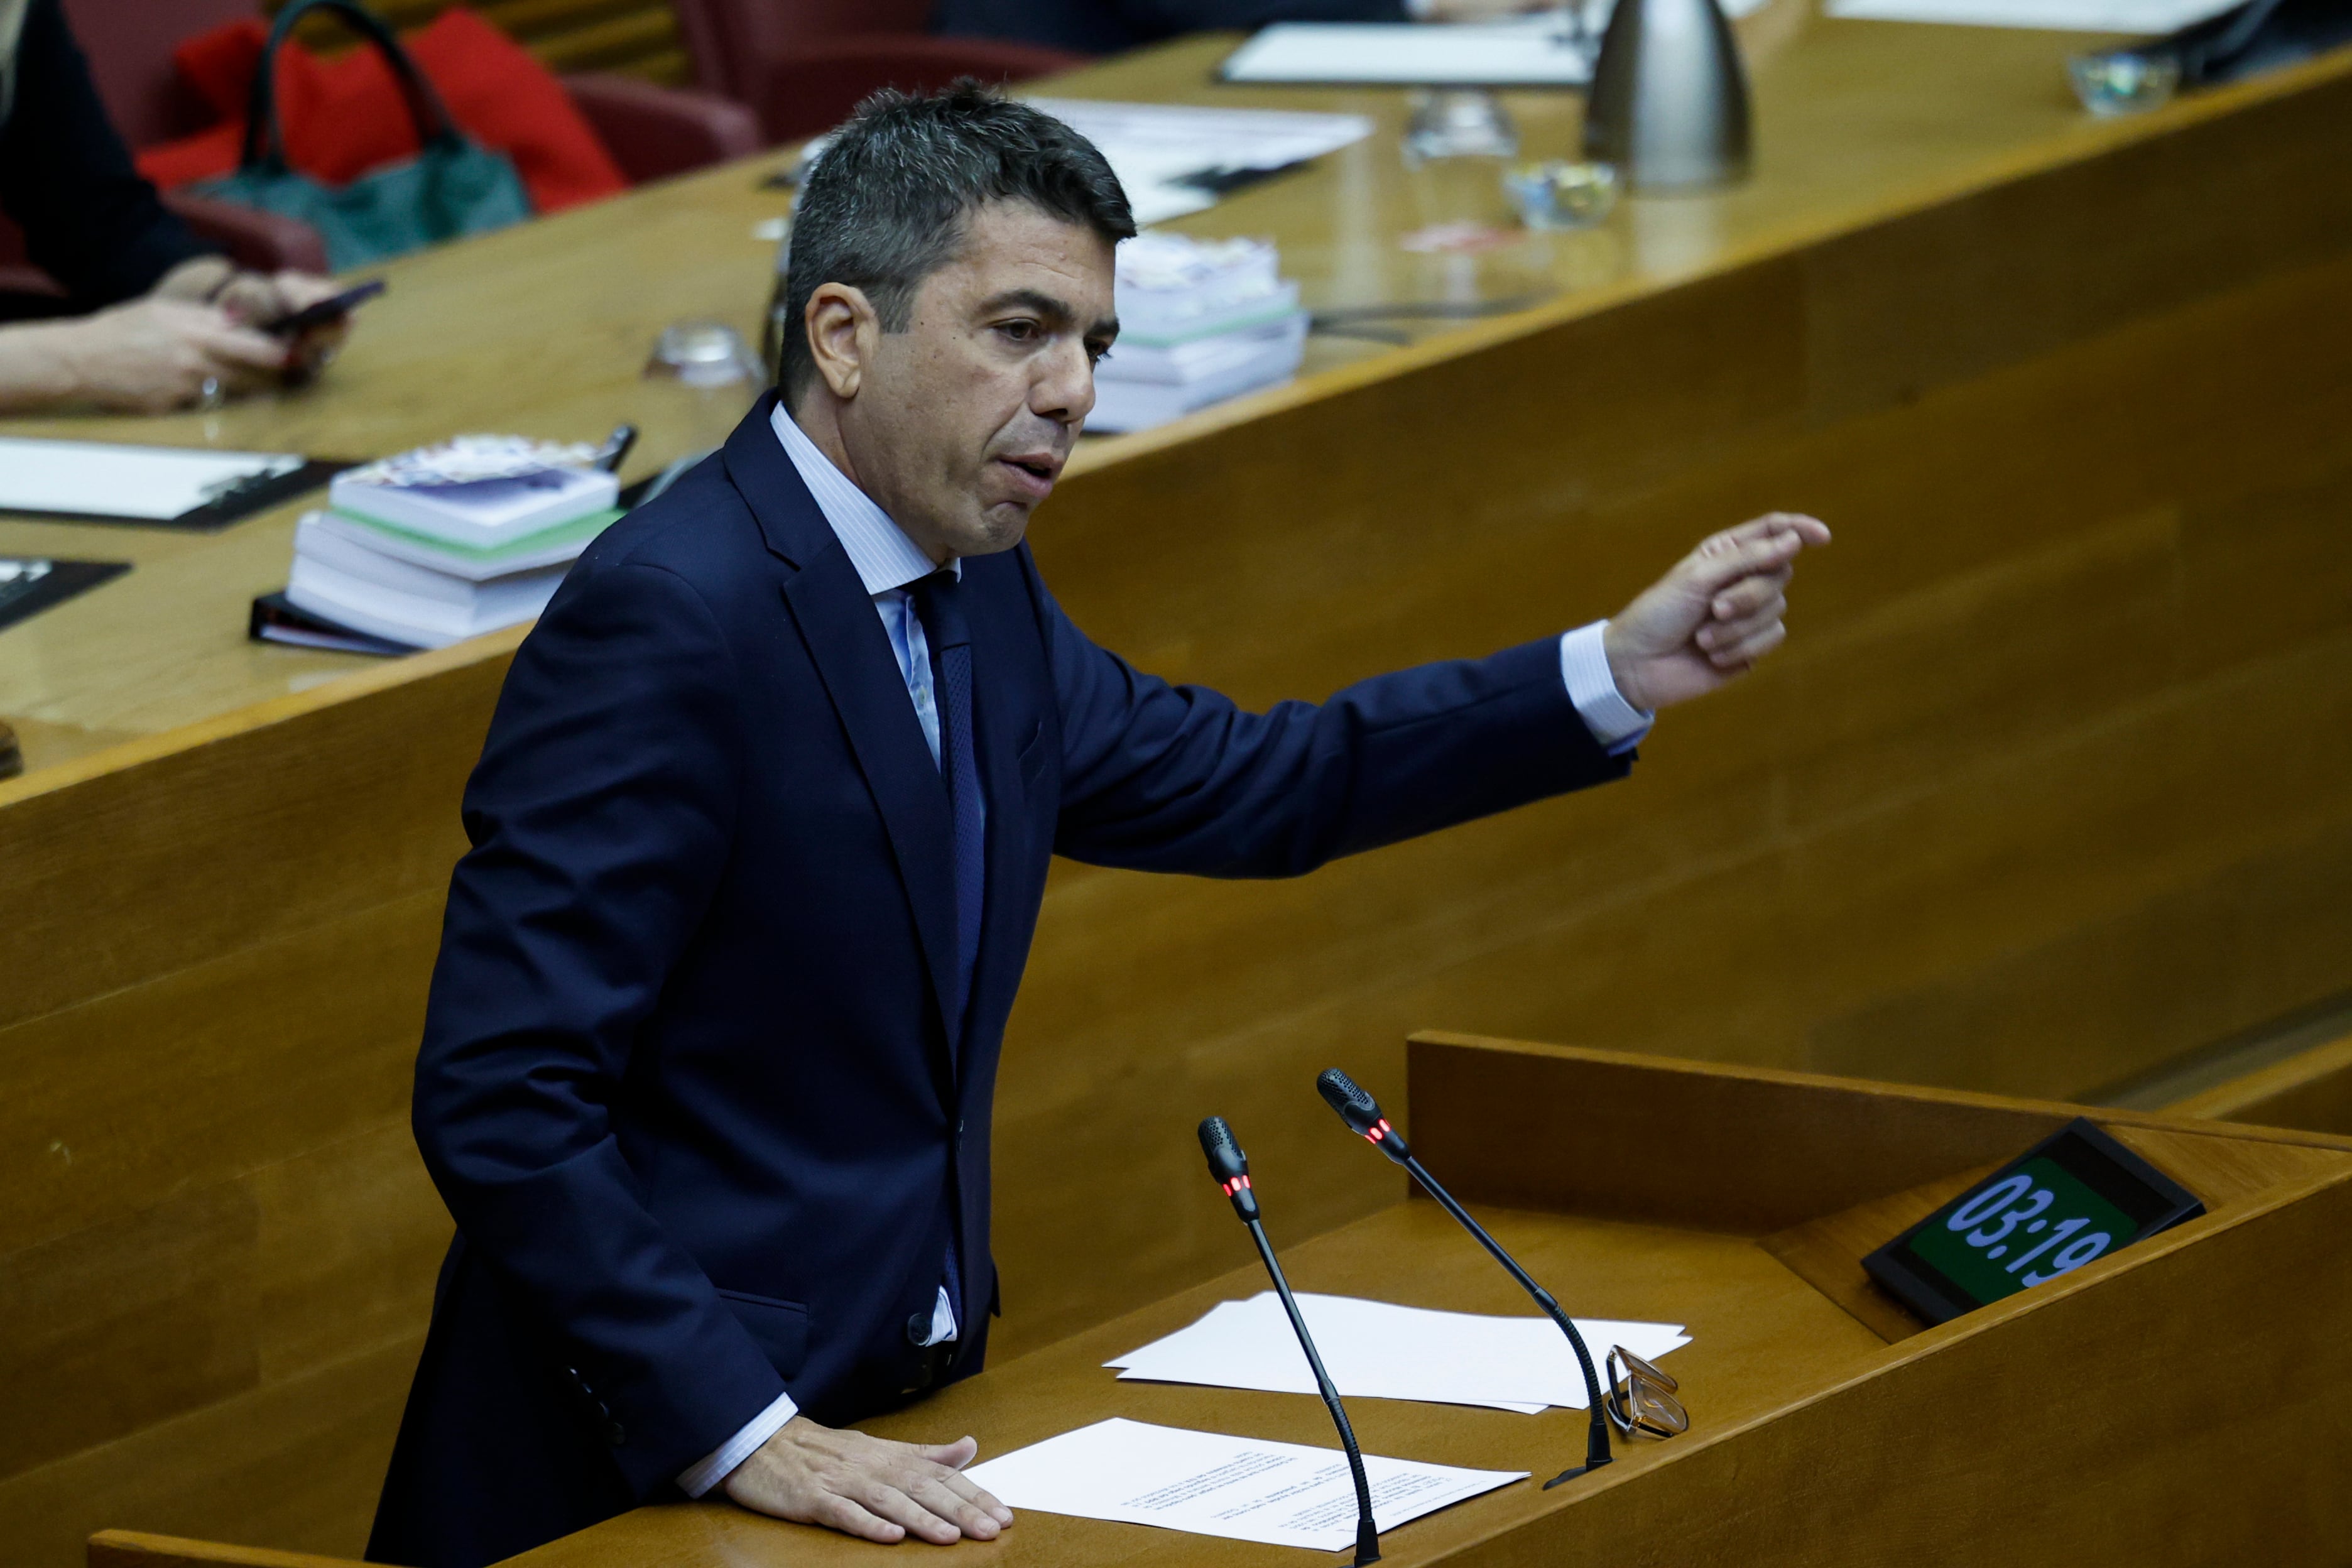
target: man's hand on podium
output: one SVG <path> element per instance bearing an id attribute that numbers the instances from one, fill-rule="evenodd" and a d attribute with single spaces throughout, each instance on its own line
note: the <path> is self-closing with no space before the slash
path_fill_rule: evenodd
<path id="1" fill-rule="evenodd" d="M 1715 690 L 1745 672 L 1784 639 L 1785 593 L 1801 551 L 1830 543 L 1830 530 L 1818 520 L 1799 514 L 1771 513 L 1711 536 L 1608 624 L 1602 637 L 1612 675 L 1626 702 L 1650 711 Z"/>
<path id="2" fill-rule="evenodd" d="M 909 1535 L 938 1544 L 949 1544 L 965 1537 L 990 1541 L 1013 1521 L 1011 1510 L 959 1473 L 977 1455 L 976 1440 L 968 1436 L 948 1445 L 918 1446 L 875 1438 L 856 1431 L 827 1428 L 796 1415 L 724 1480 L 727 1497 L 745 1508 L 786 1520 L 822 1525 L 879 1542 L 894 1543 Z"/>

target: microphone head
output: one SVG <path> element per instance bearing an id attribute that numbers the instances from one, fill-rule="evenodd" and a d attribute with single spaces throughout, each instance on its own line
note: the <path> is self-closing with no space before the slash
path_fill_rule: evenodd
<path id="1" fill-rule="evenodd" d="M 1368 1136 L 1384 1119 L 1377 1101 L 1342 1071 L 1335 1068 L 1323 1072 L 1317 1080 L 1318 1091 L 1350 1129 L 1360 1136 Z"/>
<path id="2" fill-rule="evenodd" d="M 1199 1123 L 1198 1135 L 1213 1177 L 1222 1188 L 1248 1175 L 1247 1159 L 1223 1117 L 1212 1116 Z"/>

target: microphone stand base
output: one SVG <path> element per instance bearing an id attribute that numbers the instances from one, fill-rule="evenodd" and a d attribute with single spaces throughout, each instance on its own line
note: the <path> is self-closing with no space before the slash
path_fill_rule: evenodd
<path id="1" fill-rule="evenodd" d="M 1589 1464 L 1572 1468 L 1564 1471 L 1545 1483 L 1542 1489 L 1549 1490 L 1566 1482 L 1587 1474 L 1600 1467 Z"/>

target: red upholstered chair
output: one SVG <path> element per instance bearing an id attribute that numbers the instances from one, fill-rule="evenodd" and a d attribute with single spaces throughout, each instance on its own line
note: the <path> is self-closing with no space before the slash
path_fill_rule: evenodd
<path id="1" fill-rule="evenodd" d="M 638 79 L 614 74 L 578 73 L 561 78 L 568 95 L 634 186 L 757 152 L 764 145 L 756 116 L 742 104 L 714 93 L 666 88 Z"/>
<path id="2" fill-rule="evenodd" d="M 213 122 L 210 109 L 187 89 L 173 60 L 173 50 L 184 39 L 256 14 L 256 0 L 172 0 L 162 8 L 152 0 L 62 0 L 68 19 L 90 65 L 94 83 L 122 139 L 136 149 L 202 131 Z M 755 117 L 740 104 L 712 93 L 673 89 L 623 77 L 585 73 L 562 78 L 566 91 L 631 184 L 641 184 L 757 151 L 763 144 Z M 325 271 L 325 249 L 317 233 L 297 219 L 169 192 L 163 200 L 200 233 L 249 268 Z M 26 264 L 21 233 L 0 216 L 0 289 L 19 292 L 56 291 L 38 271 Z"/>
<path id="3" fill-rule="evenodd" d="M 1037 46 L 972 38 L 931 37 L 925 28 L 930 0 L 673 0 L 700 86 L 751 106 L 769 139 L 782 142 L 816 134 L 839 122 L 866 94 L 887 86 L 929 91 L 966 74 L 993 82 L 1022 80 L 1080 66 L 1087 57 Z"/>

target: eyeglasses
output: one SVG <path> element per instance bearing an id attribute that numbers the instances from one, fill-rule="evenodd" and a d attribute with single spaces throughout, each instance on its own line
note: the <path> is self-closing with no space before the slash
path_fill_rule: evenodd
<path id="1" fill-rule="evenodd" d="M 1675 1396 L 1679 1386 L 1675 1379 L 1619 1346 L 1613 1346 L 1606 1360 L 1612 1391 L 1603 1397 L 1603 1406 L 1612 1424 L 1628 1437 L 1638 1432 L 1663 1439 L 1686 1431 L 1690 1423 L 1686 1410 Z"/>

